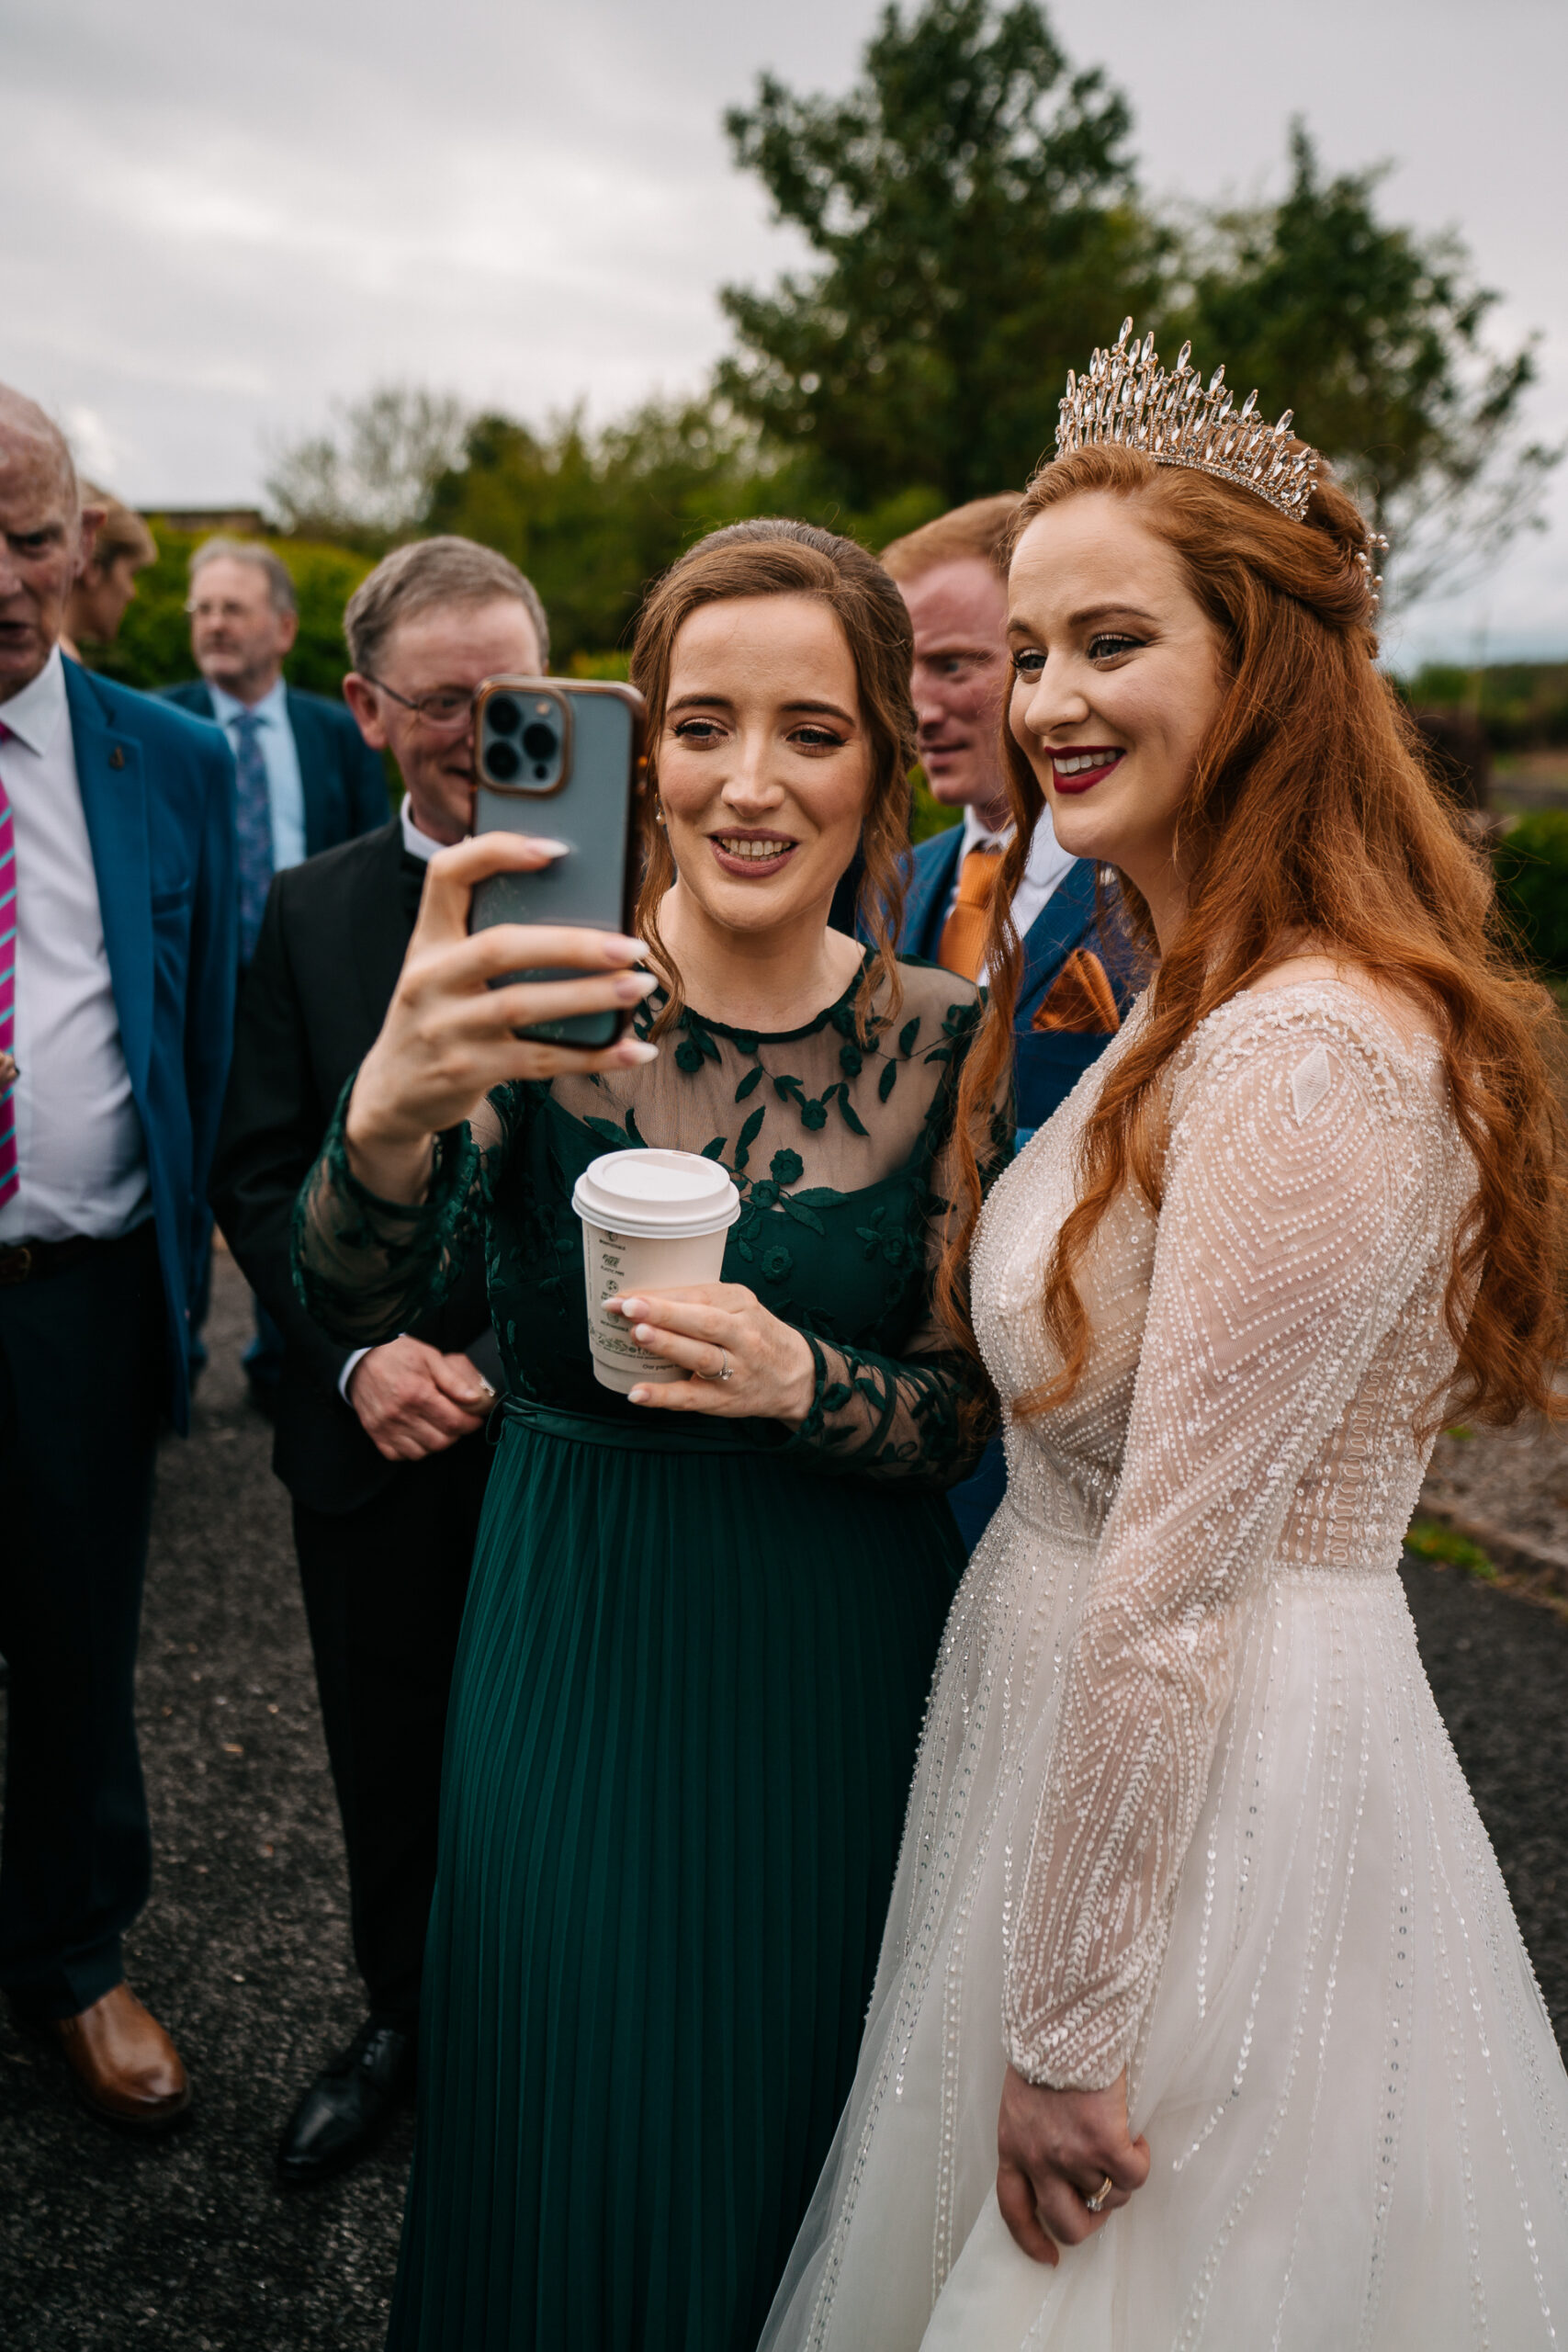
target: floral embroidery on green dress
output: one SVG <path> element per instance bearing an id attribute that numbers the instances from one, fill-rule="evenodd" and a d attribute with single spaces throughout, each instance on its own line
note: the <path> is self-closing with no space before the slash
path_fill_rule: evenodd
<path id="1" fill-rule="evenodd" d="M 375 1200 L 349 1171 L 338 1116 L 296 1214 L 297 1282 L 312 1316 L 349 1344 L 365 1345 L 404 1328 L 416 1305 L 440 1297 L 467 1250 L 483 1246 L 496 1324 L 513 1396 L 604 1418 L 639 1414 L 592 1379 L 579 1227 L 570 1199 L 578 1174 L 599 1153 L 655 1144 L 703 1153 L 726 1166 L 741 1193 L 742 1214 L 728 1236 L 724 1278 L 745 1284 L 808 1338 L 818 1375 L 811 1411 L 800 1430 L 748 1424 L 760 1446 L 810 1453 L 821 1468 L 951 1483 L 971 1467 L 987 1425 L 984 1379 L 935 1321 L 930 1279 L 943 1239 L 957 1079 L 979 1023 L 979 998 L 967 983 L 932 967 L 905 963 L 897 1012 L 874 1008 L 863 1035 L 856 1026 L 855 983 L 807 1025 L 777 1036 L 734 1029 L 687 1006 L 663 1041 L 660 1062 L 641 1070 L 500 1087 L 473 1124 L 439 1138 L 427 1200 L 412 1208 Z M 1011 1154 L 1009 1117 L 998 1105 L 983 1178 L 987 1184 Z M 656 993 L 637 1017 L 646 1035 L 663 1001 Z"/>

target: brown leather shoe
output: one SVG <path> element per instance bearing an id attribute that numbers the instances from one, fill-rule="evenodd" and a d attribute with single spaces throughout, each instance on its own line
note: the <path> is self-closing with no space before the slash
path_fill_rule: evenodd
<path id="1" fill-rule="evenodd" d="M 150 2132 L 168 2128 L 189 2108 L 190 2089 L 180 2058 L 166 2032 L 123 1982 L 75 2017 L 49 2022 L 42 2030 L 59 2046 L 73 2075 L 78 2093 L 92 2110 L 114 2123 Z"/>

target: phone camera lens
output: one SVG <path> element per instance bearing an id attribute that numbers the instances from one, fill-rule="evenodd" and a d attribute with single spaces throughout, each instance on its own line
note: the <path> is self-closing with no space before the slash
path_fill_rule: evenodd
<path id="1" fill-rule="evenodd" d="M 491 776 L 498 781 L 508 782 L 519 774 L 522 763 L 518 752 L 514 746 L 503 741 L 491 742 L 487 746 L 484 763 Z"/>
<path id="2" fill-rule="evenodd" d="M 514 735 L 520 728 L 522 718 L 521 708 L 517 702 L 509 696 L 502 695 L 494 698 L 488 704 L 488 715 L 491 727 L 496 733 L 507 736 Z"/>
<path id="3" fill-rule="evenodd" d="M 524 730 L 522 739 L 524 751 L 529 760 L 537 763 L 549 763 L 558 751 L 558 737 L 554 728 L 547 723 L 536 720 L 530 723 Z"/>

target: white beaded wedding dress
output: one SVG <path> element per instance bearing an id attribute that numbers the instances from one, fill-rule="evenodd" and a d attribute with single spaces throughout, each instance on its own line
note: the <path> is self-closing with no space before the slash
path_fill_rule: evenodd
<path id="1" fill-rule="evenodd" d="M 1490 1848 L 1425 1680 L 1397 1568 L 1426 1461 L 1413 1421 L 1455 1363 L 1442 1312 L 1451 1241 L 1474 1184 L 1436 1046 L 1358 985 L 1325 978 L 1241 995 L 1207 1018 L 1167 1071 L 1170 1136 L 1159 1216 L 1130 1187 L 1104 1218 L 1077 1276 L 1093 1334 L 1088 1372 L 1066 1406 L 1007 1430 L 1008 1495 L 971 1562 L 945 1632 L 860 2065 L 842 2126 L 763 2336 L 764 2352 L 1420 2352 L 1568 2345 L 1568 2081 Z M 1015 2248 L 995 2201 L 998 2104 L 1008 2057 L 1033 2081 L 1103 2087 L 1127 2068 L 1132 2132 L 1148 2136 L 1150 2179 L 1097 2235 L 1046 2269 Z M 1142 1018 L 1139 1012 L 999 1183 L 980 1224 L 972 1273 L 976 1330 L 1001 1396 L 1020 1396 L 1053 1371 L 1040 1312 L 1044 1261 L 1074 1194 L 1076 1146 L 1099 1087 Z"/>

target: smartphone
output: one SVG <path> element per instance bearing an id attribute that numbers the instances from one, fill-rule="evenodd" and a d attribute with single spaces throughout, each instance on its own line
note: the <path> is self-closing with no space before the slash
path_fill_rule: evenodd
<path id="1" fill-rule="evenodd" d="M 638 813 L 643 779 L 645 705 L 635 688 L 616 683 L 502 676 L 487 681 L 476 697 L 476 835 L 499 831 L 550 836 L 567 843 L 567 854 L 536 872 L 491 876 L 474 888 L 469 917 L 470 933 L 500 923 L 558 925 L 629 933 L 633 923 L 638 865 Z M 635 1009 L 614 1008 L 525 1027 L 518 1035 L 593 1049 L 614 1044 L 630 1023 Z M 582 977 L 572 968 L 514 971 L 491 982 L 496 988 L 522 978 L 546 981 Z"/>

